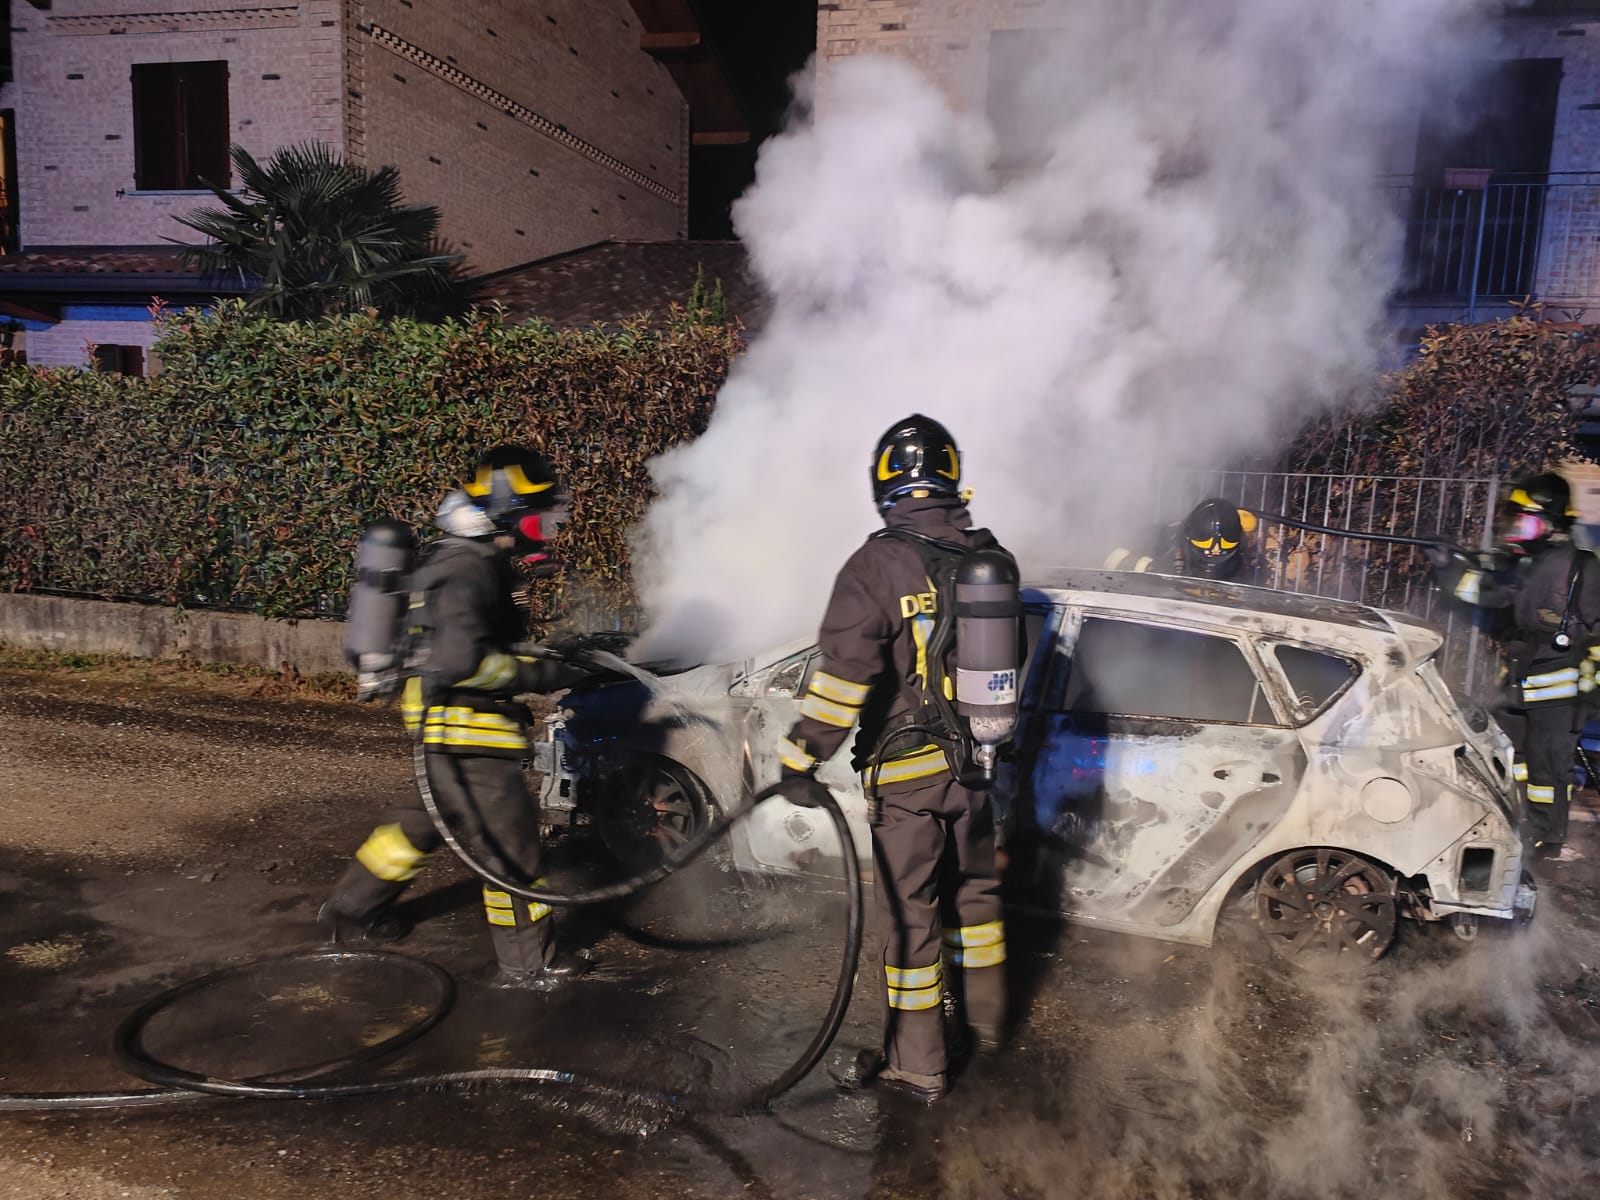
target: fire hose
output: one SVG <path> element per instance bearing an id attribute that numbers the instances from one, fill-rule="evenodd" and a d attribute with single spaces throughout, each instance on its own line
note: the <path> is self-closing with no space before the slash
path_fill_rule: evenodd
<path id="1" fill-rule="evenodd" d="M 691 1095 L 655 1090 L 566 1070 L 541 1067 L 489 1068 L 350 1081 L 338 1078 L 414 1043 L 443 1020 L 455 1002 L 455 982 L 446 970 L 426 961 L 390 951 L 331 948 L 273 956 L 230 966 L 178 985 L 151 998 L 123 1018 L 113 1038 L 113 1057 L 120 1069 L 158 1088 L 105 1092 L 0 1094 L 0 1111 L 41 1113 L 111 1108 L 139 1108 L 190 1102 L 208 1095 L 265 1099 L 327 1099 L 377 1095 L 415 1089 L 494 1084 L 569 1087 L 598 1095 L 698 1113 L 746 1113 L 762 1109 L 809 1074 L 823 1058 L 843 1022 L 854 986 L 864 924 L 861 874 L 848 824 L 836 798 L 819 784 L 817 799 L 840 842 L 848 907 L 843 952 L 833 994 L 821 1025 L 799 1056 L 774 1079 L 733 1096 Z M 243 1079 L 216 1078 L 160 1060 L 144 1044 L 144 1032 L 155 1016 L 183 997 L 266 964 L 291 961 L 382 962 L 400 965 L 422 978 L 432 992 L 421 1017 L 388 1038 L 345 1055 L 289 1071 Z M 417 782 L 424 806 L 448 846 L 472 872 L 494 887 L 527 900 L 559 906 L 584 906 L 633 896 L 693 862 L 761 804 L 783 793 L 781 783 L 766 787 L 717 819 L 659 864 L 613 884 L 567 893 L 527 887 L 503 878 L 477 860 L 455 836 L 438 807 L 427 780 L 422 742 L 416 741 L 414 759 Z"/>
<path id="2" fill-rule="evenodd" d="M 1455 554 L 1466 554 L 1464 550 L 1445 539 L 1437 537 L 1423 537 L 1374 532 L 1319 525 L 1282 514 L 1255 512 L 1257 518 L 1311 533 L 1390 544 L 1414 546 L 1422 548 L 1441 547 Z"/>

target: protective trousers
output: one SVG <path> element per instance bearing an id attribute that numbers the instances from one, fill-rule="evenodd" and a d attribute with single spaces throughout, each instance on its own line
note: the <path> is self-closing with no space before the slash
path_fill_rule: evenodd
<path id="1" fill-rule="evenodd" d="M 1530 840 L 1536 846 L 1558 846 L 1566 840 L 1574 760 L 1586 708 L 1575 701 L 1533 704 L 1501 713 L 1499 720 L 1515 747 L 1517 776 L 1526 780 L 1527 807 L 1526 816 Z"/>
<path id="2" fill-rule="evenodd" d="M 992 814 L 985 794 L 970 792 L 943 773 L 914 788 L 883 794 L 881 822 L 873 830 L 877 907 L 885 941 L 886 1011 L 885 1053 L 887 1067 L 925 1087 L 941 1081 L 948 1065 L 943 1023 L 942 992 L 948 983 L 976 1036 L 984 1042 L 999 1042 L 1005 1017 L 1005 944 Z"/>
<path id="3" fill-rule="evenodd" d="M 527 790 L 518 758 L 427 751 L 424 756 L 429 784 L 439 810 L 468 849 L 497 874 L 520 884 L 538 886 L 542 854 L 538 806 Z M 424 858 L 442 843 L 418 797 L 387 810 L 336 887 L 333 903 L 341 915 L 357 920 L 369 918 L 395 899 L 416 872 Z M 485 886 L 482 896 L 497 958 L 503 970 L 522 973 L 537 972 L 548 964 L 554 951 L 550 908 Z"/>

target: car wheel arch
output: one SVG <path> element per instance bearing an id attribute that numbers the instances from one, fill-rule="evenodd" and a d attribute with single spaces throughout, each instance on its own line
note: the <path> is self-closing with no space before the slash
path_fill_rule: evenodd
<path id="1" fill-rule="evenodd" d="M 1223 899 L 1213 920 L 1213 933 L 1240 901 L 1252 894 L 1258 882 L 1270 867 L 1287 855 L 1320 851 L 1324 850 L 1356 857 L 1381 870 L 1390 880 L 1391 888 L 1398 893 L 1412 878 L 1387 861 L 1368 852 L 1343 845 L 1315 843 L 1302 845 L 1286 845 L 1269 851 L 1234 873 L 1223 892 Z"/>

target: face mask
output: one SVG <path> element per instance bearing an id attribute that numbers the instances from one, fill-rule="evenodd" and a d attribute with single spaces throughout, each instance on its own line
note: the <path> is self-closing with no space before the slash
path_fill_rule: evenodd
<path id="1" fill-rule="evenodd" d="M 514 528 L 515 545 L 512 551 L 525 566 L 533 568 L 536 574 L 553 574 L 558 568 L 547 547 L 568 516 L 564 507 L 538 513 L 527 514 L 519 518 Z"/>
<path id="2" fill-rule="evenodd" d="M 1545 518 L 1537 514 L 1524 512 L 1515 515 L 1504 537 L 1504 541 L 1516 543 L 1528 543 L 1546 538 L 1554 531 L 1551 523 Z"/>

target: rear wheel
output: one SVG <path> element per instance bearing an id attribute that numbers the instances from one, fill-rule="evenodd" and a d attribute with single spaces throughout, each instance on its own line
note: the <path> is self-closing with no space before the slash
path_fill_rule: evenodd
<path id="1" fill-rule="evenodd" d="M 1270 949 L 1285 960 L 1317 970 L 1368 964 L 1380 958 L 1394 942 L 1398 916 L 1393 880 L 1385 870 L 1349 852 L 1331 849 L 1306 849 L 1286 854 L 1268 867 L 1254 888 L 1256 926 Z"/>

